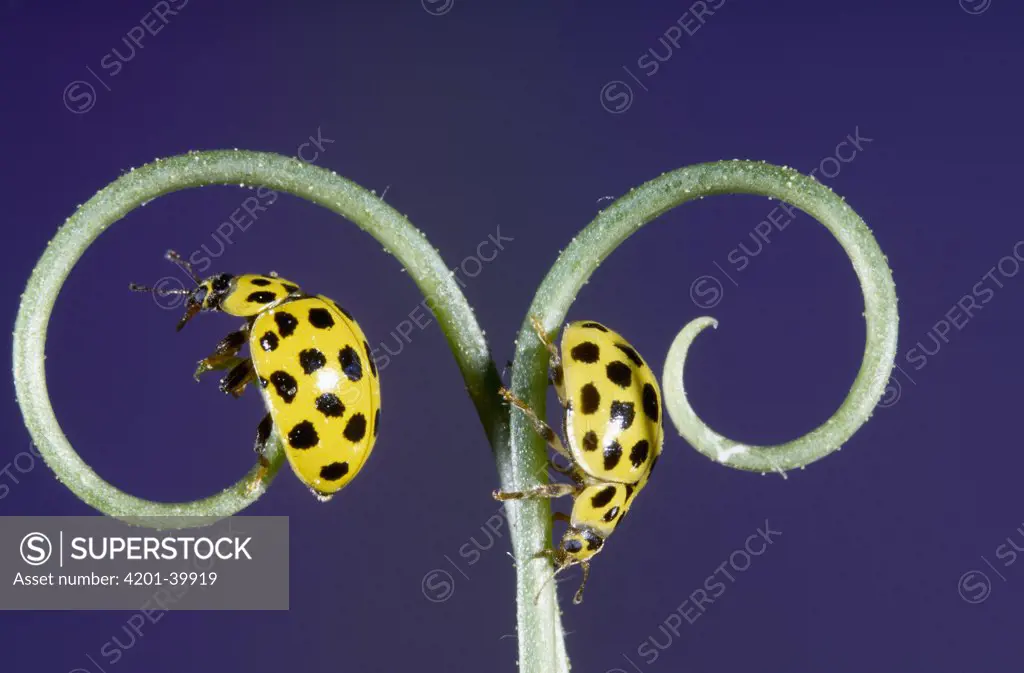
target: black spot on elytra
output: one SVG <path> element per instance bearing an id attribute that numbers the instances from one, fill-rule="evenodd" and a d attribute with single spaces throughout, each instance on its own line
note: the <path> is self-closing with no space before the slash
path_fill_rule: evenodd
<path id="1" fill-rule="evenodd" d="M 607 486 L 592 497 L 591 502 L 594 508 L 602 508 L 608 505 L 614 497 L 617 490 L 615 486 Z"/>
<path id="2" fill-rule="evenodd" d="M 250 281 L 252 285 L 260 287 L 265 287 L 270 285 L 272 281 L 262 278 L 255 278 Z"/>
<path id="3" fill-rule="evenodd" d="M 609 332 L 608 328 L 596 322 L 583 322 L 580 326 L 584 328 L 596 329 L 602 332 Z"/>
<path id="4" fill-rule="evenodd" d="M 638 353 L 630 346 L 623 344 L 616 344 L 616 347 L 622 352 L 638 367 L 642 367 L 644 364 Z"/>
<path id="5" fill-rule="evenodd" d="M 275 322 L 282 338 L 285 338 L 293 334 L 298 324 L 298 320 L 291 314 L 285 311 L 277 311 L 274 316 Z"/>
<path id="6" fill-rule="evenodd" d="M 352 442 L 358 442 L 365 436 L 366 428 L 366 420 L 364 414 L 354 414 L 349 420 L 343 433 L 346 439 Z"/>
<path id="7" fill-rule="evenodd" d="M 373 425 L 373 434 L 376 438 L 379 432 L 380 422 L 380 418 L 381 410 L 378 408 L 375 414 Z"/>
<path id="8" fill-rule="evenodd" d="M 605 470 L 613 470 L 619 463 L 622 453 L 622 447 L 617 441 L 613 441 L 605 447 L 603 452 L 604 458 L 603 465 Z"/>
<path id="9" fill-rule="evenodd" d="M 647 440 L 639 440 L 631 449 L 629 458 L 633 466 L 636 468 L 640 467 L 647 459 L 649 454 L 649 444 Z"/>
<path id="10" fill-rule="evenodd" d="M 626 491 L 626 502 L 628 503 L 629 500 L 633 493 L 635 488 L 633 485 L 627 484 L 625 485 Z"/>
<path id="11" fill-rule="evenodd" d="M 319 442 L 319 437 L 312 423 L 308 420 L 304 420 L 294 426 L 288 433 L 288 442 L 291 447 L 297 449 L 308 449 L 316 446 Z"/>
<path id="12" fill-rule="evenodd" d="M 610 416 L 611 414 L 611 422 L 619 425 L 622 430 L 630 428 L 633 423 L 635 416 L 635 408 L 633 403 L 629 402 L 625 402 L 613 401 L 611 405 Z"/>
<path id="13" fill-rule="evenodd" d="M 348 319 L 354 322 L 354 318 L 353 318 L 352 314 L 339 304 L 332 300 L 333 305 Z"/>
<path id="14" fill-rule="evenodd" d="M 320 474 L 320 478 L 329 481 L 337 481 L 346 475 L 349 470 L 349 466 L 347 462 L 335 462 L 321 468 Z"/>
<path id="15" fill-rule="evenodd" d="M 583 386 L 580 391 L 581 403 L 581 413 L 590 415 L 596 412 L 600 404 L 600 395 L 596 387 L 593 384 L 589 383 Z"/>
<path id="16" fill-rule="evenodd" d="M 365 340 L 363 343 L 371 373 L 376 378 L 378 375 L 377 367 L 368 344 Z"/>
<path id="17" fill-rule="evenodd" d="M 659 406 L 658 395 L 654 388 L 650 383 L 646 383 L 643 388 L 642 395 L 642 407 L 645 414 L 651 421 L 657 422 L 659 419 Z"/>
<path id="18" fill-rule="evenodd" d="M 310 324 L 319 329 L 328 329 L 334 325 L 334 320 L 329 311 L 326 309 L 319 307 L 309 308 L 308 317 Z"/>
<path id="19" fill-rule="evenodd" d="M 261 387 L 265 389 L 268 385 L 268 380 L 262 377 L 259 377 L 259 382 L 261 386 Z"/>
<path id="20" fill-rule="evenodd" d="M 600 356 L 600 351 L 597 345 L 591 342 L 582 342 L 571 349 L 570 354 L 573 360 L 584 363 L 592 363 L 597 362 Z"/>
<path id="21" fill-rule="evenodd" d="M 563 548 L 566 552 L 575 554 L 582 550 L 582 544 L 579 540 L 571 539 L 563 543 Z"/>
<path id="22" fill-rule="evenodd" d="M 331 417 L 339 417 L 343 415 L 345 408 L 339 398 L 334 393 L 324 393 L 317 397 L 315 401 L 315 405 L 318 410 L 326 416 Z"/>
<path id="23" fill-rule="evenodd" d="M 277 347 L 279 343 L 279 340 L 277 336 L 274 332 L 268 330 L 260 339 L 260 344 L 264 351 L 269 352 L 274 351 Z"/>
<path id="24" fill-rule="evenodd" d="M 598 438 L 595 432 L 592 430 L 586 433 L 583 438 L 583 447 L 584 451 L 593 451 L 597 449 L 598 443 Z"/>
<path id="25" fill-rule="evenodd" d="M 632 371 L 629 366 L 619 361 L 615 361 L 608 364 L 606 368 L 606 372 L 608 379 L 620 387 L 625 388 L 630 386 L 632 378 Z"/>
<path id="26" fill-rule="evenodd" d="M 358 381 L 362 378 L 362 367 L 360 358 L 357 352 L 350 346 L 345 346 L 339 353 L 339 360 L 343 371 L 348 379 L 353 382 Z"/>
<path id="27" fill-rule="evenodd" d="M 302 350 L 299 354 L 299 362 L 304 371 L 307 375 L 311 374 L 324 366 L 327 361 L 322 352 L 314 348 Z"/>
<path id="28" fill-rule="evenodd" d="M 282 287 L 288 295 L 298 291 L 299 287 L 293 284 L 283 283 Z"/>
<path id="29" fill-rule="evenodd" d="M 257 291 L 247 295 L 247 302 L 263 304 L 273 302 L 276 298 L 276 294 L 271 291 Z"/>
<path id="30" fill-rule="evenodd" d="M 618 517 L 620 510 L 619 506 L 615 506 L 610 509 L 603 515 L 602 520 L 609 523 L 613 521 Z"/>
<path id="31" fill-rule="evenodd" d="M 297 394 L 297 380 L 285 371 L 275 371 L 270 375 L 269 379 L 282 399 L 286 403 L 291 403 Z"/>

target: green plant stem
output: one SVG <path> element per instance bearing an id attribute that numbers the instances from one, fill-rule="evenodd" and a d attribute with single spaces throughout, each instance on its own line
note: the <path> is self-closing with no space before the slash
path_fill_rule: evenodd
<path id="1" fill-rule="evenodd" d="M 204 525 L 237 512 L 259 498 L 282 463 L 284 455 L 279 442 L 273 442 L 270 450 L 271 470 L 257 483 L 255 467 L 235 485 L 203 500 L 181 503 L 154 502 L 125 493 L 100 478 L 72 448 L 55 417 L 47 392 L 44 362 L 47 324 L 62 284 L 90 244 L 108 227 L 134 209 L 162 195 L 185 188 L 216 184 L 260 185 L 307 199 L 339 214 L 366 230 L 399 260 L 427 298 L 450 345 L 491 443 L 507 441 L 507 412 L 500 406 L 496 392 L 500 382 L 481 329 L 449 270 L 426 238 L 401 215 L 373 194 L 330 171 L 281 155 L 236 150 L 195 153 L 155 161 L 123 175 L 86 202 L 59 230 L 34 269 L 21 302 L 15 326 L 13 359 L 16 394 L 30 433 L 46 462 L 66 486 L 85 502 L 110 516 L 143 524 L 137 517 L 156 517 L 150 523 L 163 528 L 195 526 L 197 520 L 175 517 L 204 517 Z"/>
<path id="2" fill-rule="evenodd" d="M 864 291 L 867 309 L 868 341 L 861 372 L 841 410 L 822 427 L 842 428 L 839 432 L 814 432 L 792 444 L 774 448 L 773 460 L 801 461 L 829 453 L 836 446 L 814 444 L 844 439 L 866 421 L 881 394 L 894 360 L 897 320 L 895 291 L 887 265 L 867 227 L 843 201 L 829 189 L 792 169 L 748 161 L 725 161 L 686 167 L 661 176 L 633 190 L 603 211 L 567 246 L 541 284 L 528 312 L 538 317 L 550 337 L 565 321 L 570 305 L 599 264 L 641 226 L 682 203 L 707 196 L 723 194 L 757 194 L 787 201 L 816 217 L 830 229 L 851 257 Z M 520 671 L 532 673 L 568 671 L 549 562 L 530 558 L 550 540 L 550 503 L 543 501 L 508 501 L 507 505 L 518 572 L 517 585 Z M 510 444 L 495 446 L 502 486 L 506 490 L 523 490 L 542 482 L 548 455 L 543 442 L 521 414 L 511 416 Z M 512 390 L 542 416 L 545 408 L 547 354 L 534 334 L 527 315 L 517 338 Z M 682 434 L 705 454 L 720 447 L 727 453 L 734 444 L 716 446 L 710 430 L 694 416 L 679 415 L 686 403 L 681 385 L 682 359 L 674 346 L 666 373 L 665 402 Z M 725 464 L 745 466 L 740 458 L 764 454 L 732 452 Z M 713 321 L 706 319 L 688 325 L 688 338 Z"/>

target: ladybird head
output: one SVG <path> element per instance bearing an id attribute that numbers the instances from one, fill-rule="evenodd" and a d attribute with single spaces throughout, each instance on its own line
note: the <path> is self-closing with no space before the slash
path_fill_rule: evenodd
<path id="1" fill-rule="evenodd" d="M 197 282 L 198 286 L 188 293 L 185 304 L 185 313 L 177 325 L 177 330 L 181 330 L 195 315 L 202 311 L 214 311 L 221 310 L 221 306 L 225 298 L 231 291 L 233 275 L 224 273 Z"/>
<path id="2" fill-rule="evenodd" d="M 169 289 L 161 288 L 151 288 L 133 283 L 128 286 L 131 290 L 141 292 L 151 292 L 160 296 L 180 295 L 185 296 L 185 313 L 177 325 L 177 330 L 181 330 L 199 311 L 222 310 L 222 304 L 226 296 L 231 292 L 233 275 L 229 274 L 221 274 L 204 279 L 200 279 L 194 271 L 191 265 L 173 250 L 168 250 L 164 257 L 169 261 L 173 262 L 189 275 L 196 284 L 195 288 L 191 290 L 180 288 Z"/>
<path id="3" fill-rule="evenodd" d="M 557 571 L 589 560 L 600 551 L 604 543 L 604 538 L 588 529 L 582 528 L 570 527 L 565 533 L 558 547 L 553 553 L 553 558 Z"/>

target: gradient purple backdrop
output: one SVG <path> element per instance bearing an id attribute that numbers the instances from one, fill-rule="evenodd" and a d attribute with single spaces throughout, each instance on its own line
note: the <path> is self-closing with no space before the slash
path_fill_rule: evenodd
<path id="1" fill-rule="evenodd" d="M 178 10 L 132 54 L 122 41 L 156 4 L 32 3 L 10 0 L 0 8 L 4 230 L 2 313 L 12 325 L 23 285 L 46 243 L 75 207 L 131 166 L 190 150 L 239 147 L 293 154 L 318 130 L 325 140 L 315 162 L 378 192 L 422 229 L 454 268 L 500 228 L 504 250 L 480 268 L 468 261 L 465 292 L 503 364 L 533 292 L 558 253 L 609 197 L 685 164 L 729 158 L 761 159 L 817 173 L 865 218 L 891 263 L 900 300 L 900 353 L 887 404 L 840 452 L 784 479 L 735 471 L 704 459 L 672 431 L 652 485 L 596 563 L 585 604 L 573 608 L 562 588 L 574 672 L 722 671 L 996 673 L 1017 667 L 1024 562 L 1006 565 L 1007 537 L 1024 548 L 1019 422 L 1023 276 L 1005 259 L 1024 236 L 1018 206 L 1024 7 L 1008 0 L 765 3 L 712 0 L 701 24 L 685 2 L 462 2 L 299 3 L 170 1 Z M 203 251 L 219 272 L 279 272 L 350 307 L 373 342 L 400 351 L 383 371 L 383 428 L 374 455 L 361 476 L 329 505 L 320 505 L 287 471 L 248 513 L 291 516 L 290 612 L 166 613 L 112 663 L 99 652 L 114 636 L 129 644 L 124 613 L 0 613 L 0 670 L 60 673 L 102 665 L 107 672 L 515 670 L 514 578 L 506 528 L 488 533 L 497 476 L 483 432 L 437 324 L 396 336 L 422 298 L 396 262 L 367 235 L 319 208 L 285 195 L 225 247 L 216 231 L 252 192 L 224 187 L 173 194 L 132 213 L 91 247 L 63 289 L 50 328 L 47 372 L 54 407 L 71 442 L 103 477 L 141 497 L 172 500 L 200 498 L 235 480 L 252 465 L 251 440 L 262 410 L 254 393 L 236 403 L 190 377 L 195 362 L 235 323 L 208 316 L 175 335 L 177 316 L 126 286 L 178 274 L 161 256 L 163 250 Z M 717 430 L 741 440 L 766 444 L 791 439 L 823 422 L 847 395 L 864 347 L 862 300 L 849 262 L 824 228 L 802 213 L 758 247 L 755 229 L 776 204 L 754 197 L 720 197 L 674 210 L 633 237 L 597 271 L 569 315 L 603 321 L 624 333 L 660 373 L 670 340 L 686 321 L 708 313 L 722 324 L 697 342 L 686 377 L 696 409 Z M 33 469 L 7 468 L 0 515 L 93 514 L 38 461 Z M 766 521 L 783 535 L 731 583 L 692 623 L 669 616 Z M 0 464 L 28 467 L 28 434 L 8 386 Z M 966 294 L 989 300 L 967 320 L 952 307 Z M 833 160 L 841 141 L 860 132 L 859 151 L 848 161 Z"/>

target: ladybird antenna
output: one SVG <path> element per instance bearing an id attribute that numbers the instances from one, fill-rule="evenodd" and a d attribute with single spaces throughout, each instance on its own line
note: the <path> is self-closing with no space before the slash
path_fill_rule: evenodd
<path id="1" fill-rule="evenodd" d="M 198 276 L 193 269 L 190 263 L 180 256 L 180 254 L 173 250 L 168 250 L 165 254 L 165 259 L 175 264 L 189 275 L 190 278 L 195 282 L 197 286 L 201 284 L 202 280 Z"/>
<path id="2" fill-rule="evenodd" d="M 160 296 L 183 295 L 188 295 L 189 291 L 182 288 L 167 289 L 159 288 L 154 288 L 134 283 L 129 283 L 129 290 L 136 292 L 154 293 Z"/>

